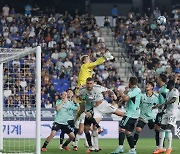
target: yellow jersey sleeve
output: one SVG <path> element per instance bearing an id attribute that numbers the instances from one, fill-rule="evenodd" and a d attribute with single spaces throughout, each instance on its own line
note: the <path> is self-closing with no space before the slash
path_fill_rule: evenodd
<path id="1" fill-rule="evenodd" d="M 87 68 L 93 67 L 94 68 L 96 66 L 101 64 L 105 62 L 105 61 L 104 57 L 101 57 L 99 58 L 94 62 L 89 63 L 85 64 Z"/>

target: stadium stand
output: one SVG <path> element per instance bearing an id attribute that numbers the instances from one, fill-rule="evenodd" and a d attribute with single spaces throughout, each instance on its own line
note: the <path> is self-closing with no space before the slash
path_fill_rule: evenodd
<path id="1" fill-rule="evenodd" d="M 144 14 L 139 13 L 141 12 L 131 11 L 129 12 L 128 17 L 119 17 L 115 29 L 115 36 L 119 42 L 125 44 L 130 60 L 132 63 L 132 69 L 142 85 L 143 86 L 146 80 L 155 81 L 156 76 L 161 73 L 165 73 L 169 76 L 179 79 L 179 75 L 180 57 L 179 53 L 180 47 L 179 22 L 176 16 L 170 18 L 170 14 L 169 17 L 165 11 L 163 14 L 167 17 L 167 21 L 166 25 L 158 25 L 156 21 L 156 16 L 154 15 L 158 12 L 162 14 L 157 7 L 153 13 L 149 10 Z M 176 88 L 179 88 L 178 83 Z"/>
<path id="2" fill-rule="evenodd" d="M 0 36 L 1 34 L 0 46 L 4 48 L 31 48 L 40 45 L 42 48 L 42 74 L 43 78 L 42 83 L 42 107 L 53 107 L 55 102 L 58 98 L 58 94 L 70 88 L 74 90 L 77 83 L 77 79 L 80 66 L 80 56 L 83 54 L 89 54 L 93 61 L 100 56 L 100 51 L 105 47 L 98 39 L 101 35 L 95 19 L 92 15 L 84 14 L 80 16 L 76 15 L 74 18 L 67 12 L 63 15 L 55 16 L 55 14 L 38 16 L 26 16 L 19 14 L 15 14 L 7 16 L 0 15 Z M 6 64 L 4 68 L 5 76 L 5 102 L 4 106 L 9 107 L 15 107 L 19 108 L 30 107 L 33 102 L 26 104 L 26 98 L 22 97 L 22 93 L 18 94 L 19 88 L 18 90 L 19 84 L 21 91 L 26 88 L 27 82 L 30 82 L 30 88 L 26 90 L 26 93 L 34 93 L 34 81 L 25 80 L 20 83 L 18 82 L 14 85 L 8 85 L 10 79 L 7 75 L 7 71 L 11 72 L 15 70 L 9 69 L 13 65 L 15 68 L 18 64 L 22 69 L 24 60 L 33 61 L 33 57 L 25 57 L 25 58 Z M 114 88 L 117 82 L 121 81 L 117 74 L 116 70 L 111 62 L 106 62 L 105 64 L 100 66 L 93 71 L 95 71 L 94 76 L 97 82 L 110 88 Z M 25 76 L 31 77 L 34 70 L 28 69 L 31 66 L 26 66 L 27 68 L 24 73 Z M 20 73 L 25 70 L 19 69 Z M 15 78 L 18 77 L 18 72 Z"/>

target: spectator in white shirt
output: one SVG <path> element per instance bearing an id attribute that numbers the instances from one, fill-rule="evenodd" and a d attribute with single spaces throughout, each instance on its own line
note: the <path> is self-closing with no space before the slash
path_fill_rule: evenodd
<path id="1" fill-rule="evenodd" d="M 16 25 L 14 23 L 10 28 L 10 32 L 13 33 L 17 33 L 18 31 L 18 29 Z"/>
<path id="2" fill-rule="evenodd" d="M 9 13 L 10 9 L 8 5 L 6 4 L 2 9 L 3 13 L 2 11 L 3 16 L 9 16 Z"/>
<path id="3" fill-rule="evenodd" d="M 155 50 L 156 55 L 160 56 L 161 55 L 164 53 L 163 49 L 160 43 L 157 48 Z"/>
<path id="4" fill-rule="evenodd" d="M 56 41 L 54 41 L 53 37 L 52 39 L 49 43 L 48 41 L 48 48 L 53 48 L 54 46 L 55 44 L 56 46 Z"/>
<path id="5" fill-rule="evenodd" d="M 71 67 L 72 68 L 73 67 L 72 62 L 68 59 L 70 58 L 66 58 L 64 64 L 65 69 L 66 68 Z"/>
<path id="6" fill-rule="evenodd" d="M 59 59 L 59 54 L 57 50 L 55 50 L 54 53 L 51 54 L 51 58 L 55 59 Z"/>
<path id="7" fill-rule="evenodd" d="M 158 7 L 156 7 L 154 11 L 153 12 L 153 13 L 155 17 L 156 18 L 157 18 L 162 15 L 161 14 L 161 13 Z"/>
<path id="8" fill-rule="evenodd" d="M 8 89 L 10 88 L 8 86 L 7 89 L 4 90 L 4 96 L 7 98 L 12 95 L 12 90 Z"/>

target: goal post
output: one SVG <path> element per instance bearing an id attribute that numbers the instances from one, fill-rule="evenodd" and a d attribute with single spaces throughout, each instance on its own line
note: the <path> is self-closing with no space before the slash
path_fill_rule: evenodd
<path id="1" fill-rule="evenodd" d="M 34 103 L 35 111 L 35 123 L 33 124 L 37 125 L 33 127 L 35 127 L 35 141 L 32 142 L 37 142 L 33 145 L 35 145 L 35 148 L 34 153 L 38 154 L 41 153 L 41 139 L 40 135 L 41 119 L 41 48 L 39 45 L 38 47 L 30 49 L 16 49 L 4 48 L 0 48 L 0 151 L 4 151 L 4 148 L 3 148 L 5 145 L 3 132 L 4 128 L 3 111 L 4 113 L 3 107 L 4 109 L 4 85 L 5 87 L 4 80 L 4 74 L 5 76 L 4 68 L 3 68 L 5 64 L 8 65 L 10 65 L 8 63 L 18 59 L 23 59 L 23 57 L 26 57 L 32 55 L 30 54 L 34 54 L 35 56 L 35 65 L 33 65 L 35 68 L 35 72 L 33 72 L 34 76 L 35 86 L 35 96 L 34 100 L 35 104 Z M 12 68 L 7 68 L 12 71 L 9 74 L 11 79 L 14 73 L 15 74 L 17 70 L 16 70 Z M 22 149 L 25 151 L 17 151 L 18 152 L 26 152 L 26 149 Z M 14 86 L 14 83 L 9 83 L 7 84 L 12 84 L 11 88 L 12 87 Z M 20 147 L 21 144 L 22 143 L 18 143 Z M 21 78 L 19 77 L 18 79 L 20 80 Z M 25 71 L 25 70 L 26 69 L 22 70 Z M 24 78 L 26 77 L 24 76 L 23 76 Z M 13 149 L 16 150 L 16 148 Z M 7 151 L 10 152 L 12 152 L 11 151 Z M 16 151 L 12 151 L 14 152 L 16 152 Z M 21 69 L 20 67 L 19 70 Z"/>
<path id="2" fill-rule="evenodd" d="M 2 152 L 3 148 L 3 63 L 0 63 L 0 149 Z"/>

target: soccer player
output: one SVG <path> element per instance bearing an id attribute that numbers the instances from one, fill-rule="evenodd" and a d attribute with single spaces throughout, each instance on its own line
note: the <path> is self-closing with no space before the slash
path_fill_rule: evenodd
<path id="1" fill-rule="evenodd" d="M 69 110 L 68 109 L 69 115 L 68 119 L 69 118 L 68 122 L 67 122 L 70 127 L 72 128 L 76 127 L 74 125 L 74 112 L 78 110 L 79 106 L 79 104 L 75 103 L 73 100 L 74 93 L 73 92 L 71 89 L 68 89 L 67 92 L 67 99 L 73 104 L 71 105 L 75 107 L 74 108 Z M 62 150 L 63 149 L 62 146 L 64 138 L 64 134 L 65 134 L 64 130 L 62 130 L 60 136 L 60 144 L 59 148 Z M 74 133 L 75 135 L 75 130 Z"/>
<path id="2" fill-rule="evenodd" d="M 103 56 L 103 57 L 98 58 L 95 62 L 91 62 L 90 57 L 88 55 L 84 55 L 81 57 L 81 61 L 82 65 L 80 71 L 78 79 L 78 85 L 77 83 L 78 89 L 80 86 L 84 86 L 86 84 L 86 80 L 88 77 L 92 77 L 92 74 L 94 67 L 103 63 L 107 60 L 108 62 L 108 60 L 112 60 L 114 58 L 110 53 L 108 49 L 107 48 Z"/>
<path id="3" fill-rule="evenodd" d="M 46 148 L 49 143 L 54 136 L 55 136 L 57 131 L 60 129 L 67 133 L 69 137 L 66 141 L 61 147 L 67 151 L 71 151 L 70 150 L 67 145 L 75 138 L 74 134 L 68 124 L 69 116 L 69 112 L 67 112 L 67 111 L 75 108 L 70 101 L 69 102 L 67 98 L 67 94 L 66 92 L 62 92 L 61 95 L 61 100 L 57 100 L 56 105 L 56 111 L 57 111 L 54 122 L 52 128 L 51 134 L 47 137 L 41 149 L 41 151 L 46 152 L 47 150 Z"/>
<path id="4" fill-rule="evenodd" d="M 172 151 L 172 128 L 176 125 L 177 113 L 178 106 L 179 100 L 179 91 L 175 88 L 175 84 L 174 80 L 169 80 L 167 84 L 167 88 L 169 89 L 169 93 L 168 91 L 165 103 L 162 104 L 158 106 L 159 108 L 164 110 L 165 113 L 162 116 L 161 126 L 160 130 L 159 139 L 159 147 L 155 152 L 154 150 L 154 154 L 159 154 L 164 152 L 163 144 L 165 136 L 165 131 L 169 134 L 167 135 L 168 139 L 168 149 L 166 150 L 166 154 L 170 154 Z"/>
<path id="5" fill-rule="evenodd" d="M 122 101 L 125 101 L 126 103 L 126 111 L 125 115 L 121 121 L 120 120 L 119 129 L 119 147 L 111 154 L 115 154 L 119 153 L 124 152 L 123 146 L 125 137 L 125 134 L 130 147 L 131 148 L 128 153 L 131 154 L 136 154 L 136 150 L 134 146 L 133 136 L 132 133 L 134 129 L 135 125 L 136 122 L 139 117 L 140 111 L 140 107 L 139 109 L 141 96 L 141 90 L 137 87 L 138 81 L 136 77 L 130 77 L 129 82 L 129 90 L 127 94 L 124 94 L 123 91 L 119 91 Z"/>
<path id="6" fill-rule="evenodd" d="M 152 107 L 158 104 L 159 102 L 158 96 L 157 95 L 153 93 L 154 83 L 150 81 L 146 83 L 146 90 L 144 94 L 143 93 L 141 97 L 140 112 L 140 116 L 137 123 L 136 127 L 136 131 L 134 135 L 134 144 L 135 146 L 138 140 L 139 136 L 139 135 L 142 131 L 145 125 L 148 124 L 149 128 L 150 129 L 154 129 L 156 114 L 154 110 L 152 110 Z"/>
<path id="7" fill-rule="evenodd" d="M 167 81 L 167 76 L 164 74 L 160 74 L 157 79 L 157 83 L 159 86 L 160 87 L 158 92 L 159 94 L 159 104 L 163 104 L 166 100 L 166 95 L 169 90 L 168 91 L 166 83 Z M 163 114 L 162 109 L 158 109 L 158 113 L 155 120 L 155 135 L 156 143 L 156 147 L 155 152 L 156 150 L 159 146 L 159 133 L 161 124 L 162 116 Z M 157 106 L 153 107 L 153 108 L 157 108 L 155 107 Z M 165 152 L 165 149 L 164 150 Z"/>
<path id="8" fill-rule="evenodd" d="M 108 113 L 115 114 L 119 116 L 123 116 L 125 114 L 121 112 L 121 111 L 114 107 L 105 100 L 104 99 L 102 92 L 108 91 L 106 92 L 108 92 L 114 96 L 114 99 L 118 99 L 117 98 L 113 91 L 102 86 L 94 84 L 94 80 L 91 78 L 87 78 L 86 85 L 80 89 L 77 95 L 78 96 L 84 100 L 85 100 L 85 110 L 86 116 L 84 124 L 84 131 L 89 145 L 89 149 L 86 151 L 89 152 L 94 149 L 97 150 L 97 151 L 99 150 L 98 143 L 98 136 L 97 127 L 98 126 L 94 125 L 93 134 L 94 139 L 94 144 L 92 147 L 91 137 L 89 132 L 92 121 L 90 120 L 93 118 L 95 119 L 98 124 L 102 118 L 103 115 Z M 93 147 L 94 145 L 94 148 Z"/>
<path id="9" fill-rule="evenodd" d="M 99 65 L 105 62 L 105 60 L 112 60 L 114 58 L 110 53 L 108 49 L 107 48 L 103 56 L 103 57 L 98 58 L 95 62 L 91 62 L 90 57 L 87 55 L 83 55 L 81 58 L 81 62 L 82 64 L 79 75 L 78 80 L 77 88 L 76 92 L 77 94 L 77 92 L 80 87 L 85 85 L 86 83 L 87 78 L 92 77 L 92 73 L 95 66 Z M 75 118 L 75 121 L 77 121 L 77 119 L 81 114 L 83 110 L 83 105 L 80 104 L 80 108 L 82 108 L 77 114 Z M 80 102 L 78 103 L 83 103 L 81 102 Z"/>

